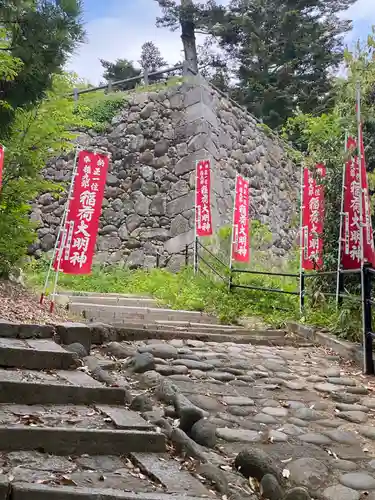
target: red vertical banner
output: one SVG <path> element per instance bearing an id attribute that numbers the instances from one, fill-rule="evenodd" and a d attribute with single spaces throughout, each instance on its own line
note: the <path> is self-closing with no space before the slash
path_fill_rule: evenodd
<path id="1" fill-rule="evenodd" d="M 2 183 L 3 174 L 4 160 L 4 146 L 0 144 L 0 189 L 1 191 Z"/>
<path id="2" fill-rule="evenodd" d="M 250 197 L 249 188 L 249 181 L 240 175 L 237 175 L 236 181 L 233 219 L 232 238 L 232 260 L 239 262 L 248 262 L 250 257 L 249 215 L 249 201 Z"/>
<path id="3" fill-rule="evenodd" d="M 105 154 L 81 151 L 78 156 L 77 172 L 74 182 L 72 198 L 69 202 L 68 211 L 55 261 L 54 267 L 67 274 L 89 274 L 91 271 L 103 199 L 109 162 L 109 157 Z M 58 267 L 58 258 L 61 262 Z"/>
<path id="4" fill-rule="evenodd" d="M 363 241 L 364 249 L 363 253 L 365 262 L 370 263 L 375 267 L 375 255 L 373 233 L 371 214 L 369 189 L 368 186 L 368 180 L 367 176 L 365 154 L 362 127 L 360 125 L 360 138 L 359 142 L 361 163 L 362 195 L 363 219 Z"/>
<path id="5" fill-rule="evenodd" d="M 344 180 L 344 200 L 343 205 L 342 242 L 341 262 L 343 269 L 359 269 L 362 263 L 361 240 L 361 196 L 362 194 L 363 252 L 364 262 L 369 262 L 373 264 L 375 260 L 374 251 L 373 234 L 371 220 L 371 214 L 368 189 L 368 185 L 362 136 L 360 139 L 361 155 L 361 167 L 359 164 L 359 160 L 356 154 L 350 156 L 345 165 Z M 347 141 L 347 151 L 355 152 L 357 146 L 357 142 L 353 137 L 349 137 Z M 360 184 L 360 178 L 362 178 L 362 190 Z"/>
<path id="6" fill-rule="evenodd" d="M 210 161 L 208 160 L 197 161 L 196 168 L 196 181 L 195 204 L 195 228 L 197 237 L 204 236 L 208 236 L 213 235 L 210 193 L 211 187 L 211 174 Z"/>
<path id="7" fill-rule="evenodd" d="M 324 217 L 324 190 L 321 181 L 326 175 L 326 167 L 322 164 L 316 164 L 315 171 L 311 171 L 307 168 L 304 169 L 302 199 L 302 222 L 301 235 L 302 267 L 303 270 L 316 270 L 321 268 L 323 263 L 323 239 Z"/>

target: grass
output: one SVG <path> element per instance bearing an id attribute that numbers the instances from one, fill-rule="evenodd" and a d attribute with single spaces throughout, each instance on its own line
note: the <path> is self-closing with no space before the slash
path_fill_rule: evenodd
<path id="1" fill-rule="evenodd" d="M 228 284 L 199 274 L 194 276 L 192 268 L 188 267 L 175 274 L 163 269 L 140 270 L 132 271 L 126 268 L 109 267 L 95 267 L 91 275 L 75 276 L 61 274 L 59 280 L 60 289 L 85 292 L 145 294 L 155 297 L 162 304 L 174 309 L 197 310 L 215 314 L 224 323 L 238 323 L 239 318 L 255 318 L 273 328 L 283 327 L 287 321 L 293 320 L 323 328 L 345 339 L 358 341 L 361 328 L 361 320 L 358 305 L 347 303 L 338 313 L 332 302 L 320 299 L 319 305 L 313 308 L 308 300 L 302 319 L 299 313 L 298 296 L 280 294 L 251 290 L 236 289 L 229 291 Z M 297 286 L 295 278 L 287 278 L 242 274 L 235 278 L 237 284 L 288 290 L 295 290 Z M 31 263 L 26 269 L 26 276 L 28 284 L 38 291 L 42 289 L 48 264 L 41 260 Z"/>

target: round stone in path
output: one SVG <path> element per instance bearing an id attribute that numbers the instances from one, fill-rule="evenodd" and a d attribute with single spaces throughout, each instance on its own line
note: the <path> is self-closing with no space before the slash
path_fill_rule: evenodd
<path id="1" fill-rule="evenodd" d="M 315 409 L 307 408 L 301 408 L 294 411 L 293 414 L 296 418 L 308 421 L 313 421 L 322 419 L 325 415 L 314 410 Z"/>
<path id="2" fill-rule="evenodd" d="M 223 396 L 221 400 L 224 404 L 228 405 L 241 406 L 254 406 L 254 400 L 251 399 L 246 397 L 228 396 Z"/>
<path id="3" fill-rule="evenodd" d="M 372 440 L 375 440 L 375 427 L 360 427 L 359 431 L 361 435 L 368 438 Z"/>
<path id="4" fill-rule="evenodd" d="M 364 472 L 352 472 L 354 473 L 343 474 L 339 479 L 341 484 L 355 490 L 365 491 L 366 490 L 375 490 L 375 478 L 372 476 Z"/>
<path id="5" fill-rule="evenodd" d="M 265 414 L 266 413 L 259 413 L 253 417 L 253 421 L 259 423 L 269 424 L 273 424 L 277 423 L 277 421 L 273 416 Z"/>
<path id="6" fill-rule="evenodd" d="M 359 492 L 341 485 L 336 485 L 328 488 L 323 492 L 323 498 L 326 500 L 360 500 L 360 494 Z"/>
<path id="7" fill-rule="evenodd" d="M 348 472 L 356 470 L 358 467 L 356 463 L 348 460 L 334 459 L 330 462 L 330 466 L 334 469 Z"/>
<path id="8" fill-rule="evenodd" d="M 344 412 L 339 412 L 338 417 L 347 421 L 360 424 L 361 423 L 365 423 L 367 420 L 367 414 L 361 411 L 348 411 Z"/>
<path id="9" fill-rule="evenodd" d="M 364 398 L 361 400 L 361 404 L 371 409 L 375 409 L 375 398 L 370 398 Z"/>
<path id="10" fill-rule="evenodd" d="M 290 436 L 297 436 L 301 435 L 305 433 L 305 429 L 303 429 L 293 424 L 290 424 L 288 423 L 284 425 L 279 429 L 278 430 Z"/>
<path id="11" fill-rule="evenodd" d="M 324 484 L 327 480 L 329 476 L 329 470 L 323 462 L 312 458 L 300 458 L 288 464 L 287 468 L 290 472 L 290 479 L 297 484 L 305 487 L 314 491 L 321 487 L 322 483 Z"/>
<path id="12" fill-rule="evenodd" d="M 355 380 L 345 377 L 329 377 L 327 382 L 335 385 L 352 386 L 356 386 L 356 384 Z"/>
<path id="13" fill-rule="evenodd" d="M 313 444 L 320 445 L 327 445 L 331 443 L 332 442 L 330 438 L 322 434 L 314 433 L 309 433 L 299 436 L 299 438 L 301 441 Z"/>
<path id="14" fill-rule="evenodd" d="M 360 397 L 357 395 L 353 394 L 349 394 L 345 392 L 344 392 L 335 391 L 331 393 L 331 398 L 335 401 L 343 403 L 352 404 L 356 403 L 360 401 Z"/>
<path id="15" fill-rule="evenodd" d="M 289 439 L 288 438 L 287 434 L 284 433 L 276 430 L 270 430 L 268 436 L 269 441 L 272 442 L 285 442 Z"/>
<path id="16" fill-rule="evenodd" d="M 247 442 L 252 443 L 260 441 L 262 436 L 256 431 L 249 430 L 245 429 L 237 429 L 221 428 L 217 428 L 216 431 L 216 435 L 220 438 L 230 442 Z"/>
<path id="17" fill-rule="evenodd" d="M 235 379 L 235 375 L 232 374 L 227 372 L 211 371 L 208 376 L 216 380 L 224 382 L 227 382 Z"/>
<path id="18" fill-rule="evenodd" d="M 284 408 L 272 407 L 266 407 L 262 409 L 263 414 L 264 413 L 275 417 L 286 417 L 288 414 L 288 410 Z"/>
<path id="19" fill-rule="evenodd" d="M 174 359 L 178 357 L 178 352 L 176 348 L 171 345 L 167 344 L 159 343 L 161 344 L 152 344 L 144 346 L 138 347 L 138 351 L 142 353 L 148 352 L 152 354 L 155 358 L 170 359 Z"/>
<path id="20" fill-rule="evenodd" d="M 352 445 L 359 444 L 359 440 L 357 436 L 353 433 L 349 431 L 346 431 L 334 429 L 335 430 L 326 430 L 322 431 L 324 434 L 334 441 L 345 445 Z"/>
<path id="21" fill-rule="evenodd" d="M 315 385 L 314 384 L 314 389 L 318 391 L 319 392 L 327 393 L 331 393 L 337 391 L 338 389 L 337 385 L 331 384 L 333 383 L 324 382 L 323 383 L 319 383 Z"/>

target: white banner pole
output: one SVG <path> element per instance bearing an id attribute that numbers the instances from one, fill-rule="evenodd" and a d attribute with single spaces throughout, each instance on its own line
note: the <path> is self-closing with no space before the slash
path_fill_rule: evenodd
<path id="1" fill-rule="evenodd" d="M 198 167 L 199 161 L 197 161 L 195 167 L 195 205 L 194 210 L 195 214 L 194 227 L 194 274 L 197 274 L 198 270 L 198 246 L 197 225 L 198 220 L 197 215 L 197 196 L 198 174 Z"/>
<path id="2" fill-rule="evenodd" d="M 73 190 L 75 178 L 77 170 L 77 160 L 80 149 L 81 148 L 77 147 L 75 153 L 74 159 L 72 176 L 67 199 L 64 209 L 57 236 L 54 247 L 52 256 L 46 278 L 44 286 L 43 291 L 40 298 L 40 304 L 43 304 L 51 274 L 54 262 L 56 256 L 59 243 L 65 224 L 69 208 L 70 201 Z"/>
<path id="3" fill-rule="evenodd" d="M 360 197 L 359 201 L 360 221 L 360 241 L 361 263 L 361 268 L 364 263 L 364 233 L 363 210 L 363 192 L 362 165 L 362 150 L 360 142 L 361 134 L 361 91 L 360 84 L 361 83 L 357 82 L 356 92 L 357 110 L 357 123 L 358 129 L 357 146 L 359 167 L 359 171 Z"/>
<path id="4" fill-rule="evenodd" d="M 304 279 L 304 272 L 302 268 L 304 247 L 304 240 L 303 221 L 304 199 L 304 166 L 302 161 L 301 163 L 300 186 L 300 314 L 304 313 L 303 312 Z"/>
<path id="5" fill-rule="evenodd" d="M 337 273 L 336 294 L 336 310 L 339 306 L 340 282 L 340 278 L 342 251 L 342 244 L 343 236 L 342 236 L 344 216 L 344 198 L 346 186 L 345 187 L 346 157 L 343 164 L 342 181 L 341 203 L 340 208 L 340 223 L 339 228 L 338 251 Z M 347 151 L 348 133 L 346 130 L 345 135 L 345 143 L 344 148 L 345 154 Z"/>

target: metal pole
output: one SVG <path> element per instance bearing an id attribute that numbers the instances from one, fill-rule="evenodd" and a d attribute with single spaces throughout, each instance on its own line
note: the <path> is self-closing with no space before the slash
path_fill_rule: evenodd
<path id="1" fill-rule="evenodd" d="M 367 262 L 363 267 L 364 297 L 363 307 L 364 313 L 364 332 L 365 336 L 364 341 L 364 373 L 367 375 L 374 375 L 373 347 L 372 326 L 372 306 L 370 301 L 371 299 L 372 277 L 369 271 L 371 264 Z"/>
<path id="2" fill-rule="evenodd" d="M 229 284 L 229 291 L 231 291 L 232 285 L 232 277 L 233 255 L 233 247 L 236 242 L 235 241 L 235 230 L 234 226 L 235 218 L 236 198 L 237 194 L 237 183 L 239 174 L 237 172 L 235 180 L 234 201 L 233 205 L 232 224 L 231 244 L 230 251 L 230 264 L 229 269 L 230 273 Z"/>
<path id="3" fill-rule="evenodd" d="M 336 291 L 336 309 L 338 309 L 340 304 L 340 293 L 342 285 L 341 273 L 341 265 L 342 241 L 343 235 L 342 237 L 344 214 L 344 206 L 345 184 L 346 162 L 344 158 L 342 177 L 342 190 L 341 197 L 340 220 L 339 230 L 338 251 L 337 276 Z M 348 133 L 346 130 L 345 135 L 345 143 L 344 148 L 345 154 L 347 151 Z"/>
<path id="4" fill-rule="evenodd" d="M 72 176 L 67 199 L 62 217 L 54 247 L 52 256 L 47 274 L 44 286 L 43 291 L 40 298 L 40 303 L 42 306 L 46 294 L 49 281 L 57 251 L 61 235 L 65 226 L 67 216 L 69 211 L 69 207 L 74 186 L 74 183 L 77 172 L 77 160 L 80 149 L 77 146 L 76 150 L 74 160 Z M 62 247 L 62 240 L 61 245 Z"/>
<path id="5" fill-rule="evenodd" d="M 195 171 L 195 214 L 194 235 L 194 274 L 197 274 L 198 270 L 198 246 L 197 225 L 198 220 L 197 207 L 197 195 L 198 173 L 198 161 L 196 162 Z"/>
<path id="6" fill-rule="evenodd" d="M 357 145 L 359 168 L 359 181 L 360 187 L 359 194 L 360 198 L 359 200 L 360 222 L 360 238 L 361 272 L 361 286 L 362 308 L 362 320 L 363 342 L 363 368 L 365 374 L 372 368 L 368 366 L 367 343 L 367 337 L 368 339 L 366 320 L 366 283 L 364 265 L 364 247 L 363 201 L 362 167 L 361 169 L 362 161 L 362 149 L 360 144 L 361 132 L 361 92 L 360 83 L 357 81 L 356 92 L 357 114 L 357 124 L 358 130 Z"/>
<path id="7" fill-rule="evenodd" d="M 304 272 L 302 267 L 303 263 L 304 241 L 303 220 L 304 198 L 303 194 L 304 190 L 304 166 L 301 162 L 300 186 L 300 313 L 303 314 L 304 304 Z"/>

